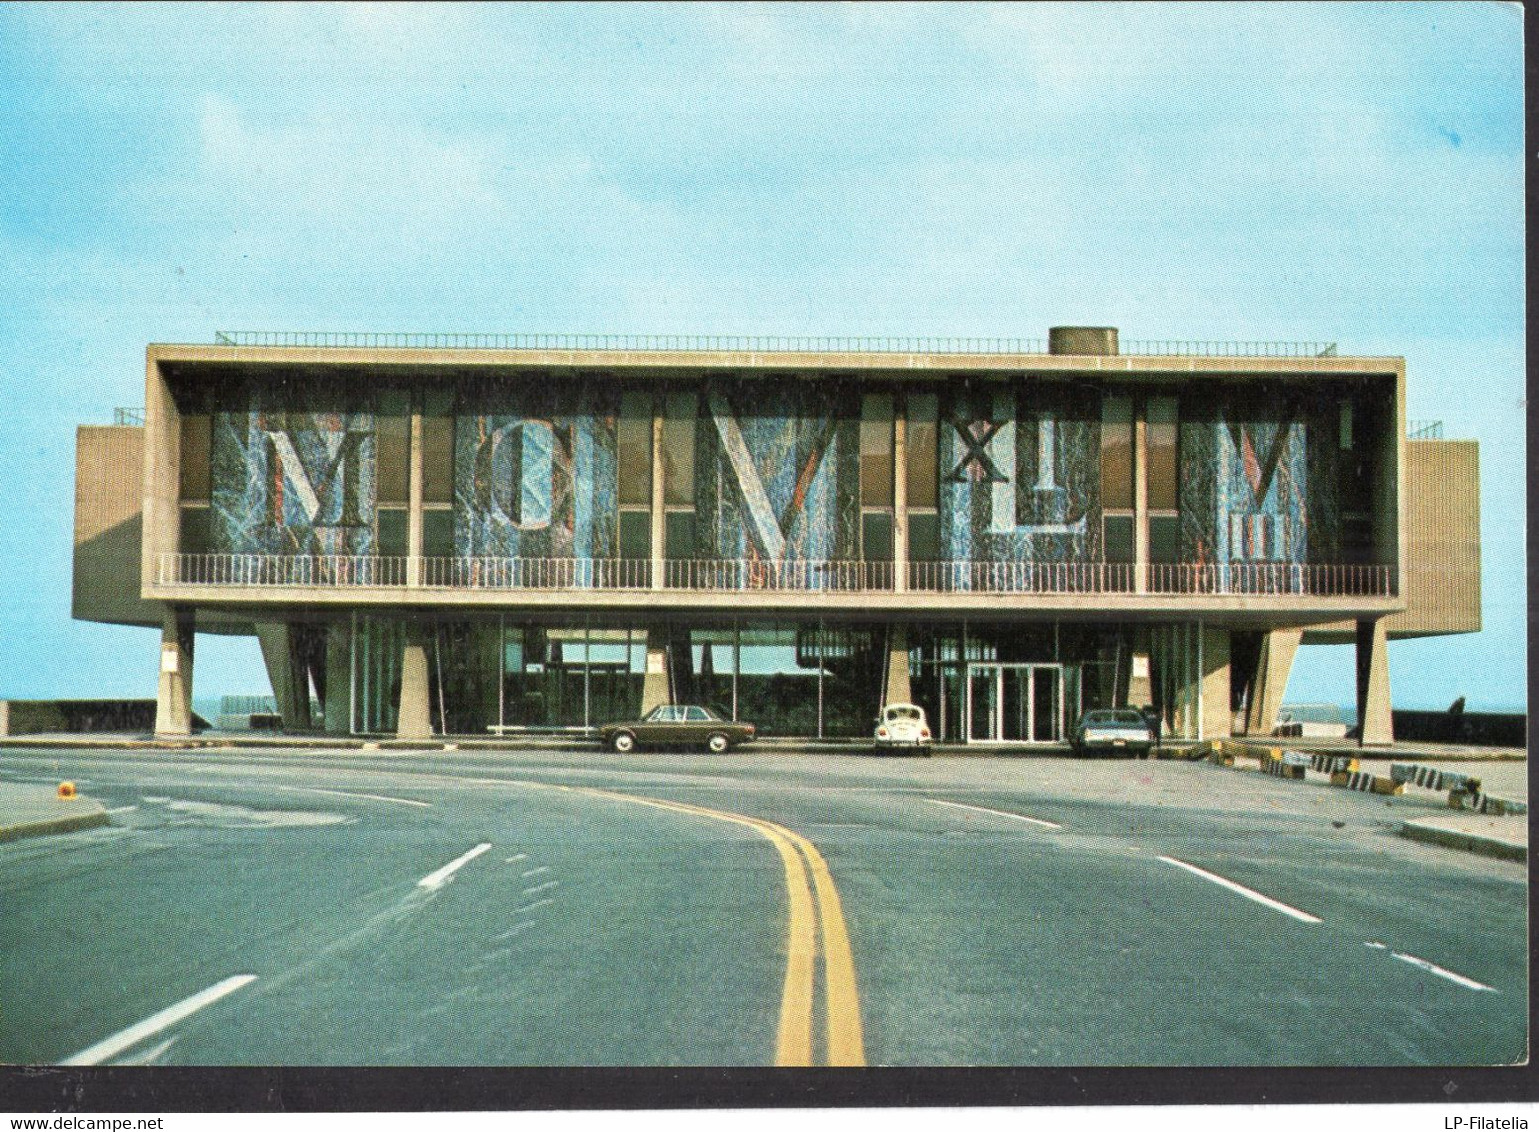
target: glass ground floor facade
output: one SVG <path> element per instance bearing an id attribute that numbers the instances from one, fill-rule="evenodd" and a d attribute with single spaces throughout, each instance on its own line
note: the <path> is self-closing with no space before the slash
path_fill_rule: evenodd
<path id="1" fill-rule="evenodd" d="M 904 624 L 808 619 L 720 618 L 645 624 L 596 616 L 539 620 L 520 613 L 405 618 L 359 612 L 329 627 L 329 636 L 345 651 L 349 729 L 355 734 L 387 734 L 396 730 L 403 652 L 409 639 L 421 645 L 426 655 L 432 730 L 441 735 L 489 735 L 545 731 L 581 732 L 641 713 L 649 671 L 653 674 L 653 703 L 664 681 L 668 702 L 708 704 L 727 718 L 751 721 L 765 737 L 869 738 L 882 703 L 905 697 L 892 681 L 907 668 L 907 697 L 925 708 L 938 741 L 1012 745 L 1063 742 L 1081 712 L 1095 707 L 1155 705 L 1170 737 L 1199 738 L 1202 658 L 1200 626 L 1191 622 L 1139 625 L 1072 622 L 918 621 Z"/>

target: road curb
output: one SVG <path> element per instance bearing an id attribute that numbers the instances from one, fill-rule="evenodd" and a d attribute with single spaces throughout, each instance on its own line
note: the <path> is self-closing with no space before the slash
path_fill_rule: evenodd
<path id="1" fill-rule="evenodd" d="M 7 842 L 28 837 L 70 832 L 109 824 L 109 818 L 104 809 L 99 808 L 93 811 L 7 825 L 0 825 L 0 842 Z"/>
<path id="2" fill-rule="evenodd" d="M 1497 858 L 1526 862 L 1528 855 L 1527 846 L 1513 841 L 1450 829 L 1415 821 L 1401 822 L 1400 835 L 1409 839 Z"/>

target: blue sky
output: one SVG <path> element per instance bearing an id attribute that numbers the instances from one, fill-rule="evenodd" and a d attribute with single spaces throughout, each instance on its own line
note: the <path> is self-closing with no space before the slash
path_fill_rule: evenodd
<path id="1" fill-rule="evenodd" d="M 74 427 L 140 404 L 147 341 L 211 342 L 215 329 L 272 329 L 1041 336 L 1054 324 L 1118 325 L 1126 338 L 1335 340 L 1344 353 L 1405 355 L 1412 417 L 1443 419 L 1446 435 L 1481 441 L 1484 632 L 1391 645 L 1391 683 L 1400 706 L 1521 709 L 1526 705 L 1522 13 L 1511 3 L 1414 4 L 387 7 L 0 5 L 0 368 L 9 411 L 0 418 L 0 475 L 13 494 L 0 516 L 0 697 L 154 694 L 154 631 L 72 623 L 68 606 Z M 199 640 L 198 695 L 266 690 L 253 645 Z M 1293 700 L 1351 700 L 1350 649 L 1304 651 L 1288 694 Z"/>

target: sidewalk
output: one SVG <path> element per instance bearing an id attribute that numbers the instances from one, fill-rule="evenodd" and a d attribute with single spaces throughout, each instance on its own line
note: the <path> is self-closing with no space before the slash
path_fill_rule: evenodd
<path id="1" fill-rule="evenodd" d="M 1479 778 L 1482 791 L 1493 796 L 1526 802 L 1529 796 L 1526 751 L 1425 743 L 1397 743 L 1391 748 L 1360 748 L 1354 743 L 1315 743 L 1276 739 L 1266 742 L 1237 740 L 1245 746 L 1348 755 L 1357 759 L 1363 771 L 1388 778 L 1392 763 L 1413 763 Z M 1422 812 L 1401 822 L 1399 832 L 1406 838 L 1502 859 L 1527 861 L 1529 828 L 1528 814 L 1489 815 L 1446 808 L 1447 794 L 1407 784 L 1404 793 L 1385 800 L 1392 807 L 1414 807 Z M 1305 779 L 1325 785 L 1328 778 L 1311 769 Z"/>
<path id="2" fill-rule="evenodd" d="M 1526 815 L 1491 816 L 1467 813 L 1451 812 L 1446 815 L 1431 816 L 1401 823 L 1400 834 L 1410 839 L 1498 858 L 1526 862 L 1528 853 L 1528 820 Z"/>
<path id="3" fill-rule="evenodd" d="M 108 816 L 103 806 L 98 802 L 79 796 L 67 800 L 58 798 L 55 787 L 43 785 L 0 783 L 0 843 L 26 837 L 84 829 L 108 824 Z"/>

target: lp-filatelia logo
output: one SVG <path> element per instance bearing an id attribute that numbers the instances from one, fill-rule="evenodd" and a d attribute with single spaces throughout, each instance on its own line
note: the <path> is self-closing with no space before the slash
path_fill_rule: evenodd
<path id="1" fill-rule="evenodd" d="M 1499 1117 L 1470 1116 L 1472 1117 L 1444 1117 L 1444 1128 L 1450 1132 L 1511 1132 L 1524 1132 L 1528 1127 L 1527 1119 L 1521 1116 Z"/>

